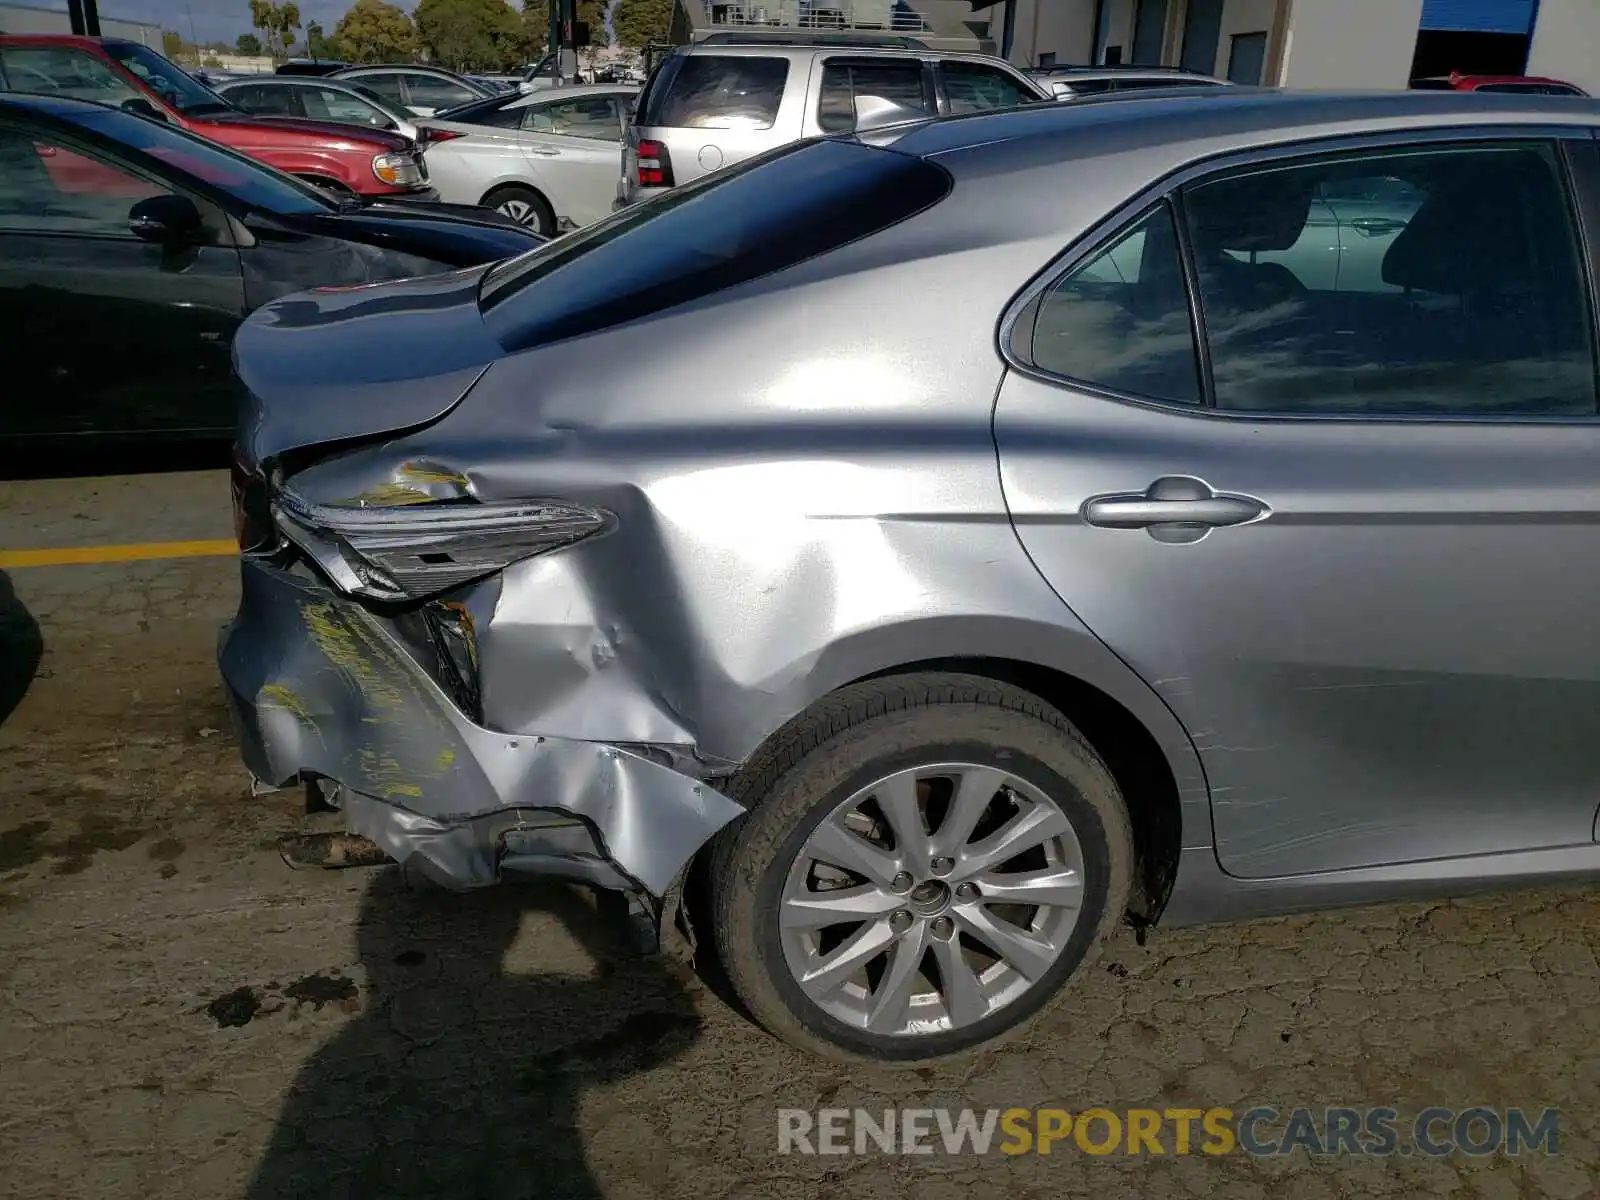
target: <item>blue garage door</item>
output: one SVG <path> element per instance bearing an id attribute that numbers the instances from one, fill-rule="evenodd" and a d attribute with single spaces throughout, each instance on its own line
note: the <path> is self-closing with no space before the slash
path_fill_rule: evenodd
<path id="1" fill-rule="evenodd" d="M 1421 24 L 1423 30 L 1502 33 L 1527 35 L 1531 30 L 1537 0 L 1425 0 Z"/>

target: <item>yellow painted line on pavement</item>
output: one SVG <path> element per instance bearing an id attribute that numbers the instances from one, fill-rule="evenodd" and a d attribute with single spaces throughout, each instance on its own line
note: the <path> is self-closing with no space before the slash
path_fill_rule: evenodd
<path id="1" fill-rule="evenodd" d="M 71 565 L 82 565 L 179 558 L 236 556 L 238 552 L 237 542 L 230 540 L 209 540 L 13 550 L 0 550 L 0 569 Z"/>

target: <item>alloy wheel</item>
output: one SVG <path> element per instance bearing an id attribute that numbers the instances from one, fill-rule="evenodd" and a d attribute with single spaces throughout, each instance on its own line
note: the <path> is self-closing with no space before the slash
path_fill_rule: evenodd
<path id="1" fill-rule="evenodd" d="M 967 1027 L 1017 1000 L 1046 975 L 1068 947 L 1083 901 L 1084 861 L 1079 840 L 1063 809 L 1036 786 L 1002 769 L 968 763 L 943 763 L 896 772 L 853 793 L 824 817 L 809 834 L 789 869 L 779 901 L 779 932 L 785 963 L 804 995 L 833 1018 L 871 1034 L 918 1037 Z"/>

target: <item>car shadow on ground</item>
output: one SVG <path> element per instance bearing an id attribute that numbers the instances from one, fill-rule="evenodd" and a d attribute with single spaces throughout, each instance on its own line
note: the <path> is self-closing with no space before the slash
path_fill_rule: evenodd
<path id="1" fill-rule="evenodd" d="M 4 722 L 21 702 L 36 676 L 43 653 L 43 638 L 38 623 L 17 595 L 9 575 L 0 570 L 0 723 Z"/>
<path id="2" fill-rule="evenodd" d="M 357 939 L 366 985 L 358 1016 L 305 1064 L 286 1100 L 273 1137 L 248 1190 L 250 1199 L 362 1196 L 557 1197 L 581 1200 L 602 1195 L 579 1140 L 576 1111 L 586 1088 L 622 1081 L 677 1057 L 698 1034 L 698 1016 L 675 966 L 630 950 L 622 921 L 577 890 L 558 886 L 511 885 L 462 896 L 408 886 L 397 868 L 375 871 L 362 904 Z M 555 916 L 571 939 L 517 937 L 532 912 Z"/>

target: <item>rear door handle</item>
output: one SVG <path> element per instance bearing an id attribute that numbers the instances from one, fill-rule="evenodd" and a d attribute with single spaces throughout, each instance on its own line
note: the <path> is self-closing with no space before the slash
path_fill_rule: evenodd
<path id="1" fill-rule="evenodd" d="M 1400 220 L 1388 218 L 1355 218 L 1350 221 L 1350 225 L 1359 232 L 1368 236 L 1375 236 L 1392 233 L 1396 233 L 1406 228 L 1406 223 Z"/>
<path id="2" fill-rule="evenodd" d="M 1145 529 L 1158 541 L 1181 544 L 1198 541 L 1214 528 L 1247 524 L 1270 516 L 1270 506 L 1253 496 L 1216 492 L 1203 480 L 1189 476 L 1167 476 L 1157 479 L 1143 493 L 1114 493 L 1092 497 L 1083 503 L 1081 515 L 1087 525 L 1110 529 Z"/>

